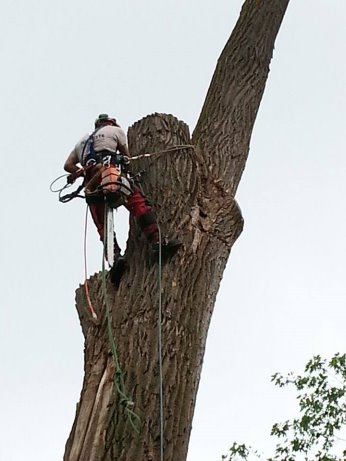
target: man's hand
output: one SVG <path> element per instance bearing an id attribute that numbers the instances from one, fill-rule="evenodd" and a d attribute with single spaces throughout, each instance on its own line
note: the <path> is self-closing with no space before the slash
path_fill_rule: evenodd
<path id="1" fill-rule="evenodd" d="M 67 178 L 67 182 L 68 184 L 72 184 L 74 183 L 76 178 L 75 179 L 74 173 L 73 175 L 72 173 L 68 175 Z"/>
<path id="2" fill-rule="evenodd" d="M 125 155 L 123 155 L 122 160 L 123 165 L 128 166 L 130 163 L 130 157 L 129 157 Z"/>
<path id="3" fill-rule="evenodd" d="M 83 176 L 84 176 L 84 168 L 81 168 L 72 173 L 67 176 L 67 183 L 69 184 L 73 184 L 78 177 Z"/>

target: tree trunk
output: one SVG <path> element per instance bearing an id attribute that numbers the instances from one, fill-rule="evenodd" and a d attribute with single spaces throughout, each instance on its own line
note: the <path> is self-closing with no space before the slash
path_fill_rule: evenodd
<path id="1" fill-rule="evenodd" d="M 76 291 L 76 302 L 85 340 L 85 377 L 73 427 L 66 445 L 64 461 L 159 461 L 163 450 L 165 461 L 185 461 L 208 330 L 218 288 L 231 248 L 242 230 L 243 218 L 234 197 L 247 157 L 252 129 L 265 86 L 275 40 L 289 0 L 247 0 L 244 4 L 239 20 L 219 59 L 198 123 L 191 139 L 187 125 L 170 115 L 153 114 L 134 124 L 128 132 L 130 151 L 134 157 L 148 152 L 156 155 L 132 161 L 131 168 L 134 173 L 142 172 L 142 188 L 154 204 L 162 234 L 177 238 L 183 243 L 177 254 L 163 266 L 160 283 L 158 262 L 152 256 L 135 223 L 130 221 L 130 233 L 125 255 L 128 265 L 117 291 L 101 273 L 92 277 L 88 284 L 91 299 L 99 320 L 95 322 L 89 314 L 83 285 Z M 160 405 L 159 302 L 160 286 L 162 311 L 163 421 L 160 420 Z M 113 337 L 120 366 L 114 362 Z M 131 411 L 140 417 L 140 428 L 137 420 Z"/>

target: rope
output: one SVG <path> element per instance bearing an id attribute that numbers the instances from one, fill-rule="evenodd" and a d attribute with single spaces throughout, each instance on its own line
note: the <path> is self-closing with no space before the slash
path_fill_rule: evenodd
<path id="1" fill-rule="evenodd" d="M 97 320 L 97 316 L 95 311 L 91 302 L 89 291 L 87 276 L 87 226 L 88 210 L 89 208 L 87 204 L 86 209 L 85 221 L 84 232 L 84 262 L 85 280 L 84 284 L 87 303 L 92 316 L 95 320 Z"/>
<path id="2" fill-rule="evenodd" d="M 161 151 L 159 151 L 151 153 L 143 154 L 132 157 L 130 157 L 130 161 L 139 159 L 141 158 L 150 157 L 161 154 L 166 153 L 180 149 L 184 149 L 191 148 L 194 150 L 194 145 L 186 144 L 187 145 L 184 144 L 180 145 L 175 145 Z"/>
<path id="3" fill-rule="evenodd" d="M 66 183 L 62 188 L 58 189 L 53 189 L 53 185 L 59 180 L 62 178 L 65 178 L 70 175 L 68 174 L 63 174 L 52 181 L 49 187 L 51 192 L 55 193 L 60 192 L 66 188 L 71 186 L 73 184 L 70 184 Z"/>
<path id="4" fill-rule="evenodd" d="M 160 461 L 163 461 L 164 457 L 164 420 L 163 397 L 163 356 L 162 349 L 163 351 L 162 328 L 162 247 L 161 249 L 162 239 L 160 227 L 158 225 L 159 241 L 158 266 L 158 292 L 159 290 L 158 299 L 158 351 L 159 373 L 159 395 L 160 417 Z"/>
<path id="5" fill-rule="evenodd" d="M 137 160 L 143 158 L 148 158 L 161 155 L 165 153 L 173 152 L 180 149 L 190 149 L 190 148 L 194 150 L 196 148 L 192 145 L 188 144 L 183 144 L 179 145 L 175 145 L 161 151 L 138 155 L 130 158 L 130 162 L 133 160 Z M 133 175 L 133 179 L 138 178 L 149 169 L 152 164 L 154 160 L 154 159 L 149 162 L 147 166 L 137 173 Z"/>
<path id="6" fill-rule="evenodd" d="M 123 372 L 118 358 L 116 342 L 113 334 L 112 325 L 112 320 L 110 306 L 107 292 L 105 262 L 105 247 L 104 245 L 102 263 L 102 286 L 104 297 L 104 302 L 106 313 L 108 338 L 115 367 L 114 382 L 117 391 L 120 398 L 120 403 L 124 406 L 124 411 L 127 416 L 130 423 L 135 432 L 139 435 L 141 424 L 141 418 L 130 408 L 134 406 L 134 403 L 127 394 L 126 391 L 124 381 Z M 107 231 L 107 226 L 105 226 L 104 242 L 106 241 Z M 105 206 L 105 223 L 106 221 L 107 206 Z"/>
<path id="7" fill-rule="evenodd" d="M 102 268 L 102 285 L 104 296 L 104 303 L 106 311 L 107 327 L 108 338 L 115 367 L 114 383 L 120 398 L 120 402 L 124 407 L 124 411 L 128 418 L 131 425 L 137 434 L 139 432 L 141 424 L 141 419 L 131 408 L 135 404 L 126 393 L 124 381 L 123 372 L 118 357 L 116 344 L 112 328 L 112 320 L 107 291 L 105 263 L 105 245 L 103 249 Z M 158 225 L 159 239 L 158 268 L 158 352 L 159 378 L 159 416 L 160 438 L 160 461 L 164 461 L 164 413 L 163 390 L 163 346 L 162 323 L 162 237 L 160 228 Z M 94 318 L 98 319 L 91 303 L 89 293 L 87 281 L 86 237 L 87 229 L 87 222 L 88 206 L 87 208 L 85 222 L 84 250 L 85 268 L 85 289 L 88 306 Z M 131 157 L 131 161 L 160 155 L 180 149 L 186 149 L 190 148 L 194 149 L 193 145 L 185 144 L 173 146 L 164 150 Z M 59 192 L 59 200 L 63 190 L 72 184 L 67 184 L 60 189 L 54 191 L 52 187 L 56 181 L 69 175 L 62 175 L 51 183 L 50 188 L 51 192 Z M 105 226 L 104 242 L 106 242 L 107 232 L 107 226 Z M 105 206 L 105 223 L 106 219 L 107 206 Z"/>
<path id="8" fill-rule="evenodd" d="M 78 193 L 84 188 L 84 182 L 73 192 L 69 194 L 62 196 L 63 191 L 68 188 L 73 184 L 68 182 L 62 187 L 57 189 L 53 189 L 53 185 L 62 178 L 70 177 L 70 174 L 63 174 L 52 181 L 49 187 L 51 192 L 59 194 L 59 202 L 66 203 L 75 198 L 86 198 Z M 161 151 L 138 155 L 130 158 L 130 162 L 136 160 L 143 158 L 148 158 L 161 155 L 165 153 L 172 152 L 181 149 L 195 149 L 194 145 L 186 144 L 179 145 L 175 145 Z M 148 166 L 144 169 L 138 173 L 134 175 L 134 177 L 139 176 L 147 170 L 151 165 L 151 161 Z M 126 189 L 130 189 L 124 184 L 120 185 Z M 83 171 L 89 168 L 85 167 Z"/>
<path id="9" fill-rule="evenodd" d="M 82 184 L 73 192 L 69 194 L 62 195 L 63 191 L 68 188 L 72 186 L 73 183 L 66 182 L 66 184 L 60 188 L 56 189 L 53 189 L 53 185 L 59 180 L 62 178 L 65 178 L 71 175 L 65 174 L 58 177 L 54 180 L 52 182 L 49 187 L 51 192 L 56 193 L 58 193 L 59 198 L 59 202 L 66 203 L 77 197 L 81 198 L 85 198 L 84 196 L 79 194 L 82 189 L 83 189 L 84 185 L 84 179 Z"/>
<path id="10" fill-rule="evenodd" d="M 114 383 L 120 398 L 120 402 L 124 407 L 125 412 L 133 429 L 138 435 L 141 425 L 141 419 L 131 408 L 135 404 L 126 393 L 124 381 L 123 373 L 118 356 L 116 342 L 113 334 L 112 325 L 112 320 L 106 284 L 105 255 L 105 247 L 104 245 L 102 263 L 102 285 L 104 296 L 104 301 L 106 312 L 108 338 L 115 366 Z M 159 241 L 158 264 L 158 354 L 159 376 L 159 417 L 160 439 L 160 461 L 164 460 L 164 416 L 163 393 L 163 351 L 162 324 L 162 236 L 160 227 L 158 225 Z M 105 225 L 104 242 L 106 242 L 107 234 L 107 229 Z M 106 222 L 107 205 L 105 208 L 105 223 Z"/>

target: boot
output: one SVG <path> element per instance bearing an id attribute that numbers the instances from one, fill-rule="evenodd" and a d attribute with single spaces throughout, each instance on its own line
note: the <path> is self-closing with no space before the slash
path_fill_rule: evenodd
<path id="1" fill-rule="evenodd" d="M 126 267 L 126 263 L 125 258 L 124 256 L 118 255 L 114 262 L 114 264 L 111 268 L 109 272 L 111 281 L 116 289 L 119 287 L 122 276 Z"/>
<path id="2" fill-rule="evenodd" d="M 170 258 L 174 256 L 174 255 L 178 250 L 182 243 L 177 240 L 178 239 L 174 239 L 168 240 L 167 238 L 163 238 L 161 242 L 161 253 L 162 261 L 165 262 Z M 151 244 L 151 249 L 153 254 L 157 259 L 159 256 L 160 243 L 156 242 Z"/>

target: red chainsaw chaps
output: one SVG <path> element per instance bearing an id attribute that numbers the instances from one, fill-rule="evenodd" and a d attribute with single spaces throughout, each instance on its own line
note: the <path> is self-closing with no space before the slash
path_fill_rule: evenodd
<path id="1" fill-rule="evenodd" d="M 148 213 L 152 211 L 152 207 L 148 206 L 143 195 L 137 190 L 135 190 L 133 194 L 132 194 L 128 197 L 127 204 L 126 206 L 132 215 L 133 216 L 137 218 Z"/>

